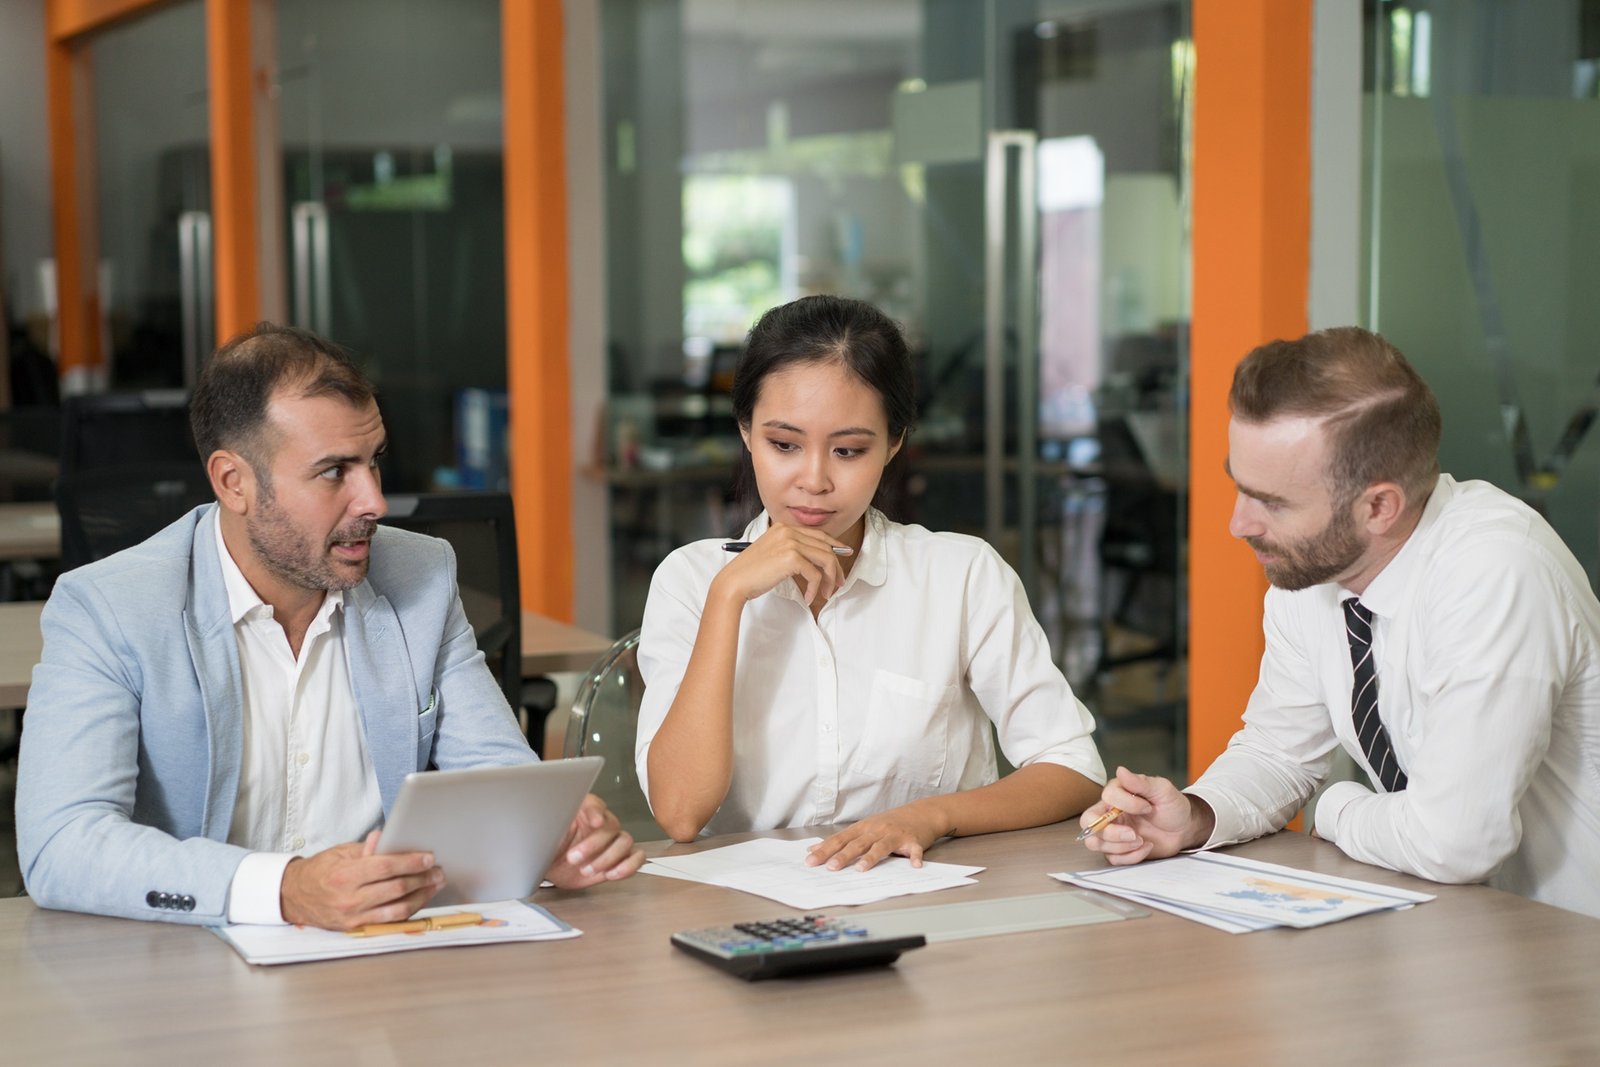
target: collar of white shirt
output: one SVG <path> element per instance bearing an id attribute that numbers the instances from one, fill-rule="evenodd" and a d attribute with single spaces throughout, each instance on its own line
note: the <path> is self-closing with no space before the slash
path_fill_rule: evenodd
<path id="1" fill-rule="evenodd" d="M 1404 604 L 1411 578 L 1419 560 L 1428 550 L 1425 544 L 1429 533 L 1448 502 L 1455 495 L 1455 482 L 1450 476 L 1441 474 L 1416 526 L 1395 556 L 1373 579 L 1359 598 L 1361 604 L 1379 618 L 1393 619 Z M 1348 590 L 1341 590 L 1340 600 L 1349 599 Z"/>
<path id="2" fill-rule="evenodd" d="M 881 587 L 887 578 L 886 544 L 887 518 L 876 509 L 869 508 L 866 514 L 866 522 L 862 546 L 843 585 L 834 596 L 841 594 L 858 582 Z M 771 526 L 770 516 L 763 510 L 745 529 L 742 540 L 755 541 Z M 798 602 L 803 599 L 798 585 L 792 579 L 777 586 L 774 591 L 779 595 Z"/>
<path id="3" fill-rule="evenodd" d="M 274 614 L 271 606 L 266 604 L 249 583 L 232 557 L 224 542 L 221 527 L 219 506 L 214 516 L 217 550 L 230 608 L 231 620 L 234 625 L 254 613 L 270 619 Z M 323 631 L 335 611 L 342 609 L 345 593 L 341 590 L 326 591 L 322 605 L 308 630 L 308 634 Z"/>

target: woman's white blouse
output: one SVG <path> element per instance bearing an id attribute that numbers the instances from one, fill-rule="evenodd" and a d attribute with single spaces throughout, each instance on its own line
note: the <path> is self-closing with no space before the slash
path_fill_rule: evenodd
<path id="1" fill-rule="evenodd" d="M 997 780 L 991 720 L 1006 756 L 1015 767 L 1054 762 L 1103 783 L 1106 772 L 1091 736 L 1093 719 L 1058 670 L 1016 574 L 990 546 L 980 539 L 894 523 L 870 510 L 862 549 L 845 583 L 814 620 L 792 578 L 747 605 L 742 615 L 733 696 L 733 776 L 728 795 L 705 829 L 717 833 L 855 821 L 923 797 L 969 789 Z M 648 752 L 685 674 L 710 583 L 732 558 L 719 539 L 694 542 L 670 554 L 653 576 L 637 657 L 646 686 L 636 740 L 637 773 L 648 794 Z M 764 513 L 748 526 L 744 539 L 756 540 L 769 525 Z"/>

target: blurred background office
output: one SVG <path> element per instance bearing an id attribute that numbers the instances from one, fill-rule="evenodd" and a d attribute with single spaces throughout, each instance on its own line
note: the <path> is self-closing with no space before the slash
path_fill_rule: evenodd
<path id="1" fill-rule="evenodd" d="M 743 520 L 729 492 L 737 439 L 726 394 L 745 330 L 764 308 L 811 292 L 836 292 L 875 302 L 902 323 L 917 359 L 922 405 L 899 496 L 903 518 L 989 538 L 1021 574 L 1060 665 L 1097 714 L 1108 759 L 1183 776 L 1205 752 L 1190 745 L 1190 629 L 1192 580 L 1220 559 L 1248 574 L 1212 518 L 1190 536 L 1191 491 L 1228 499 L 1209 455 L 1191 474 L 1191 387 L 1199 359 L 1225 366 L 1263 336 L 1201 310 L 1196 291 L 1249 285 L 1230 261 L 1196 257 L 1197 172 L 1218 187 L 1286 192 L 1248 157 L 1195 154 L 1197 109 L 1236 72 L 1220 53 L 1208 69 L 1203 30 L 1254 16 L 1263 28 L 1259 95 L 1303 123 L 1307 218 L 1250 204 L 1209 224 L 1259 234 L 1257 249 L 1309 248 L 1309 281 L 1288 298 L 1296 329 L 1357 321 L 1385 332 L 1424 372 L 1444 403 L 1446 471 L 1491 480 L 1543 508 L 1594 578 L 1600 569 L 1600 450 L 1592 432 L 1600 369 L 1600 0 L 574 0 L 15 0 L 0 7 L 0 283 L 7 368 L 0 404 L 0 508 L 49 508 L 59 464 L 61 395 L 183 394 L 204 354 L 231 330 L 262 316 L 314 328 L 358 352 L 377 384 L 393 442 L 385 481 L 395 492 L 508 489 L 516 496 L 524 605 L 614 637 L 637 626 L 653 566 L 680 542 L 733 532 Z M 60 563 L 33 542 L 0 563 L 0 595 L 39 599 Z M 1248 684 L 1254 654 L 1247 634 L 1217 651 Z M 1247 339 L 1215 358 L 1196 354 L 1232 325 Z M 1236 589 L 1248 613 L 1259 585 Z"/>

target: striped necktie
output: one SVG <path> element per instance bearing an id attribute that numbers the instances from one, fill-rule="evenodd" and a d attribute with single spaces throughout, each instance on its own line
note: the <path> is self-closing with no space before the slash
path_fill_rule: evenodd
<path id="1" fill-rule="evenodd" d="M 1377 706 L 1378 690 L 1372 651 L 1372 612 L 1353 597 L 1342 601 L 1353 668 L 1352 714 L 1356 732 L 1369 765 L 1384 790 L 1391 793 L 1407 789 L 1407 778 L 1394 753 L 1389 736 L 1379 715 Z"/>

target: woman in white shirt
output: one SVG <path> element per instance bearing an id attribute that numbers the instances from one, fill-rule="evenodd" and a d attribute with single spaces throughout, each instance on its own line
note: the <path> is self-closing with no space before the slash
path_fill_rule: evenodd
<path id="1" fill-rule="evenodd" d="M 746 447 L 746 488 L 751 478 L 764 510 L 744 531 L 745 550 L 727 551 L 722 540 L 696 542 L 671 553 L 654 575 L 642 627 L 638 661 L 646 683 L 636 750 L 638 772 L 658 822 L 673 838 L 799 825 L 852 823 L 811 849 L 808 863 L 869 868 L 890 854 L 907 855 L 915 865 L 939 838 L 1014 829 L 1067 819 L 1095 801 L 1106 774 L 1091 737 L 1092 719 L 1058 670 L 1014 571 L 983 540 L 892 522 L 872 506 L 887 466 L 903 445 L 915 414 L 914 378 L 904 340 L 895 324 L 869 304 L 817 295 L 772 309 L 753 327 L 733 384 L 733 407 Z M 1016 771 L 998 782 L 990 722 Z"/>

